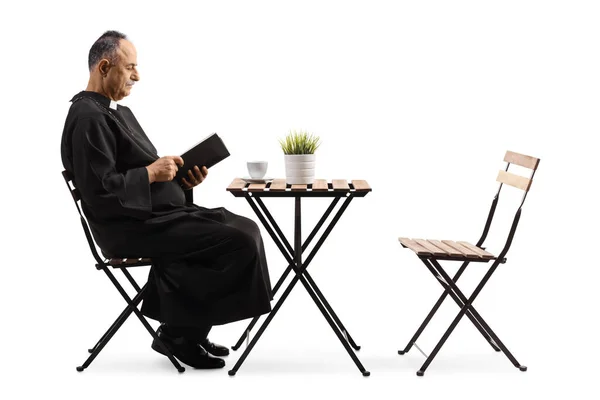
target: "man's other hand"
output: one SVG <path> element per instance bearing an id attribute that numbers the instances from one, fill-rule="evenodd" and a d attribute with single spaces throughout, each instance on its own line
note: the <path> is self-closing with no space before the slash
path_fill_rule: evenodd
<path id="1" fill-rule="evenodd" d="M 184 189 L 190 189 L 200 184 L 206 177 L 208 173 L 208 169 L 204 166 L 200 169 L 197 165 L 192 169 L 188 170 L 188 174 L 187 178 L 182 178 L 182 185 Z"/>
<path id="2" fill-rule="evenodd" d="M 182 158 L 178 156 L 166 156 L 160 158 L 148 166 L 146 167 L 148 172 L 149 180 L 150 183 L 156 182 L 160 182 L 171 181 L 175 176 L 178 170 L 178 165 L 179 167 L 183 166 L 184 162 Z"/>

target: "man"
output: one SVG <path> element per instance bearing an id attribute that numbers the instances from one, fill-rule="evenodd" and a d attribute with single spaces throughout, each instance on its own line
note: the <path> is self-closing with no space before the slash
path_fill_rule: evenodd
<path id="1" fill-rule="evenodd" d="M 207 167 L 185 166 L 179 156 L 160 157 L 129 108 L 115 103 L 129 95 L 138 78 L 136 49 L 123 33 L 108 30 L 92 45 L 89 56 L 90 79 L 86 90 L 75 95 L 67 117 L 62 138 L 61 151 L 64 168 L 73 174 L 75 183 L 82 196 L 82 206 L 97 243 L 106 257 L 151 257 L 153 261 L 142 309 L 145 315 L 162 323 L 158 330 L 159 336 L 178 359 L 194 368 L 222 368 L 226 363 L 219 356 L 228 355 L 228 349 L 210 342 L 207 335 L 211 327 L 263 314 L 270 311 L 271 289 L 262 239 L 257 225 L 251 220 L 234 214 L 223 208 L 209 209 L 186 203 L 184 190 L 189 190 L 203 181 L 208 174 Z M 178 182 L 173 179 L 178 168 L 189 168 L 186 179 Z M 152 348 L 161 353 L 160 346 L 153 342 Z"/>

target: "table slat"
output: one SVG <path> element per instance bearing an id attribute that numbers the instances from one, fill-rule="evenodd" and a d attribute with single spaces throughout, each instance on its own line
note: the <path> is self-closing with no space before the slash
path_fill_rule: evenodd
<path id="1" fill-rule="evenodd" d="M 291 186 L 291 190 L 294 191 L 306 191 L 307 189 L 307 184 L 294 184 L 292 185 Z"/>
<path id="2" fill-rule="evenodd" d="M 327 180 L 323 179 L 315 179 L 313 182 L 312 186 L 312 190 L 315 191 L 327 191 L 328 189 L 328 187 Z"/>
<path id="3" fill-rule="evenodd" d="M 255 192 L 260 191 L 264 191 L 265 187 L 266 189 L 266 184 L 264 183 L 253 183 L 248 186 L 248 191 Z"/>
<path id="4" fill-rule="evenodd" d="M 342 191 L 340 190 L 349 191 L 350 189 L 347 180 L 343 179 L 333 179 L 332 181 L 333 189 L 336 191 Z"/>
<path id="5" fill-rule="evenodd" d="M 351 181 L 356 191 L 370 191 L 372 190 L 370 186 L 367 182 L 366 180 L 353 180 Z"/>
<path id="6" fill-rule="evenodd" d="M 246 182 L 241 179 L 237 178 L 235 178 L 226 189 L 228 191 L 239 191 L 246 187 Z"/>
<path id="7" fill-rule="evenodd" d="M 270 187 L 270 190 L 273 191 L 285 191 L 286 187 L 286 180 L 284 179 L 274 179 Z"/>

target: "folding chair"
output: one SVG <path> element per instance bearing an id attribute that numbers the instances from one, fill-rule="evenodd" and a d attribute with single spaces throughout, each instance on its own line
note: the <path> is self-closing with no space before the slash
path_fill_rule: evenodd
<path id="1" fill-rule="evenodd" d="M 89 228 L 80 208 L 81 195 L 75 185 L 72 174 L 65 170 L 62 174 L 75 203 L 75 205 L 79 213 L 82 226 L 84 231 L 91 251 L 96 261 L 95 265 L 97 270 L 103 270 L 127 303 L 127 307 L 122 312 L 111 326 L 98 341 L 88 352 L 91 353 L 83 365 L 76 367 L 77 371 L 81 372 L 88 367 L 132 313 L 136 315 L 150 334 L 159 344 L 171 362 L 180 373 L 185 371 L 185 368 L 181 366 L 157 335 L 155 331 L 138 309 L 138 305 L 142 300 L 147 288 L 147 283 L 141 289 L 127 269 L 132 267 L 147 266 L 152 265 L 151 258 L 131 258 L 107 257 L 103 259 L 99 256 Z M 137 292 L 132 300 L 108 267 L 109 266 L 122 272 Z M 192 189 L 186 192 L 186 198 L 188 202 L 192 202 Z M 71 189 L 70 183 L 74 187 Z"/>
<path id="2" fill-rule="evenodd" d="M 500 184 L 491 206 L 483 233 L 475 245 L 462 241 L 440 240 L 430 240 L 399 238 L 401 245 L 413 251 L 444 288 L 444 292 L 408 343 L 404 350 L 397 351 L 401 355 L 407 353 L 414 345 L 427 359 L 417 374 L 421 377 L 464 315 L 466 315 L 495 351 L 502 351 L 514 365 L 522 371 L 526 371 L 527 367 L 521 365 L 492 330 L 473 306 L 474 301 L 500 263 L 506 263 L 506 255 L 510 247 L 521 215 L 522 207 L 531 186 L 532 180 L 540 160 L 536 158 L 508 151 L 503 159 L 507 164 L 505 170 L 500 170 L 497 179 Z M 525 191 L 517 210 L 506 242 L 500 253 L 496 256 L 488 252 L 482 246 L 488 234 L 497 205 L 499 196 L 504 183 Z M 416 345 L 416 341 L 439 308 L 448 295 L 460 306 L 460 311 L 435 347 L 429 357 Z M 455 285 L 470 262 L 493 263 L 469 298 Z M 463 263 L 452 279 L 440 265 L 439 261 L 459 261 Z M 529 179 L 507 171 L 512 163 L 532 170 Z"/>

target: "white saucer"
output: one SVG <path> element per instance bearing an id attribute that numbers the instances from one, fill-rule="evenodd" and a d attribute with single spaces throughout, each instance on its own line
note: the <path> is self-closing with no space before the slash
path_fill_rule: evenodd
<path id="1" fill-rule="evenodd" d="M 266 178 L 260 178 L 242 177 L 241 179 L 245 181 L 247 183 L 267 183 L 272 182 L 274 178 L 264 177 Z"/>

